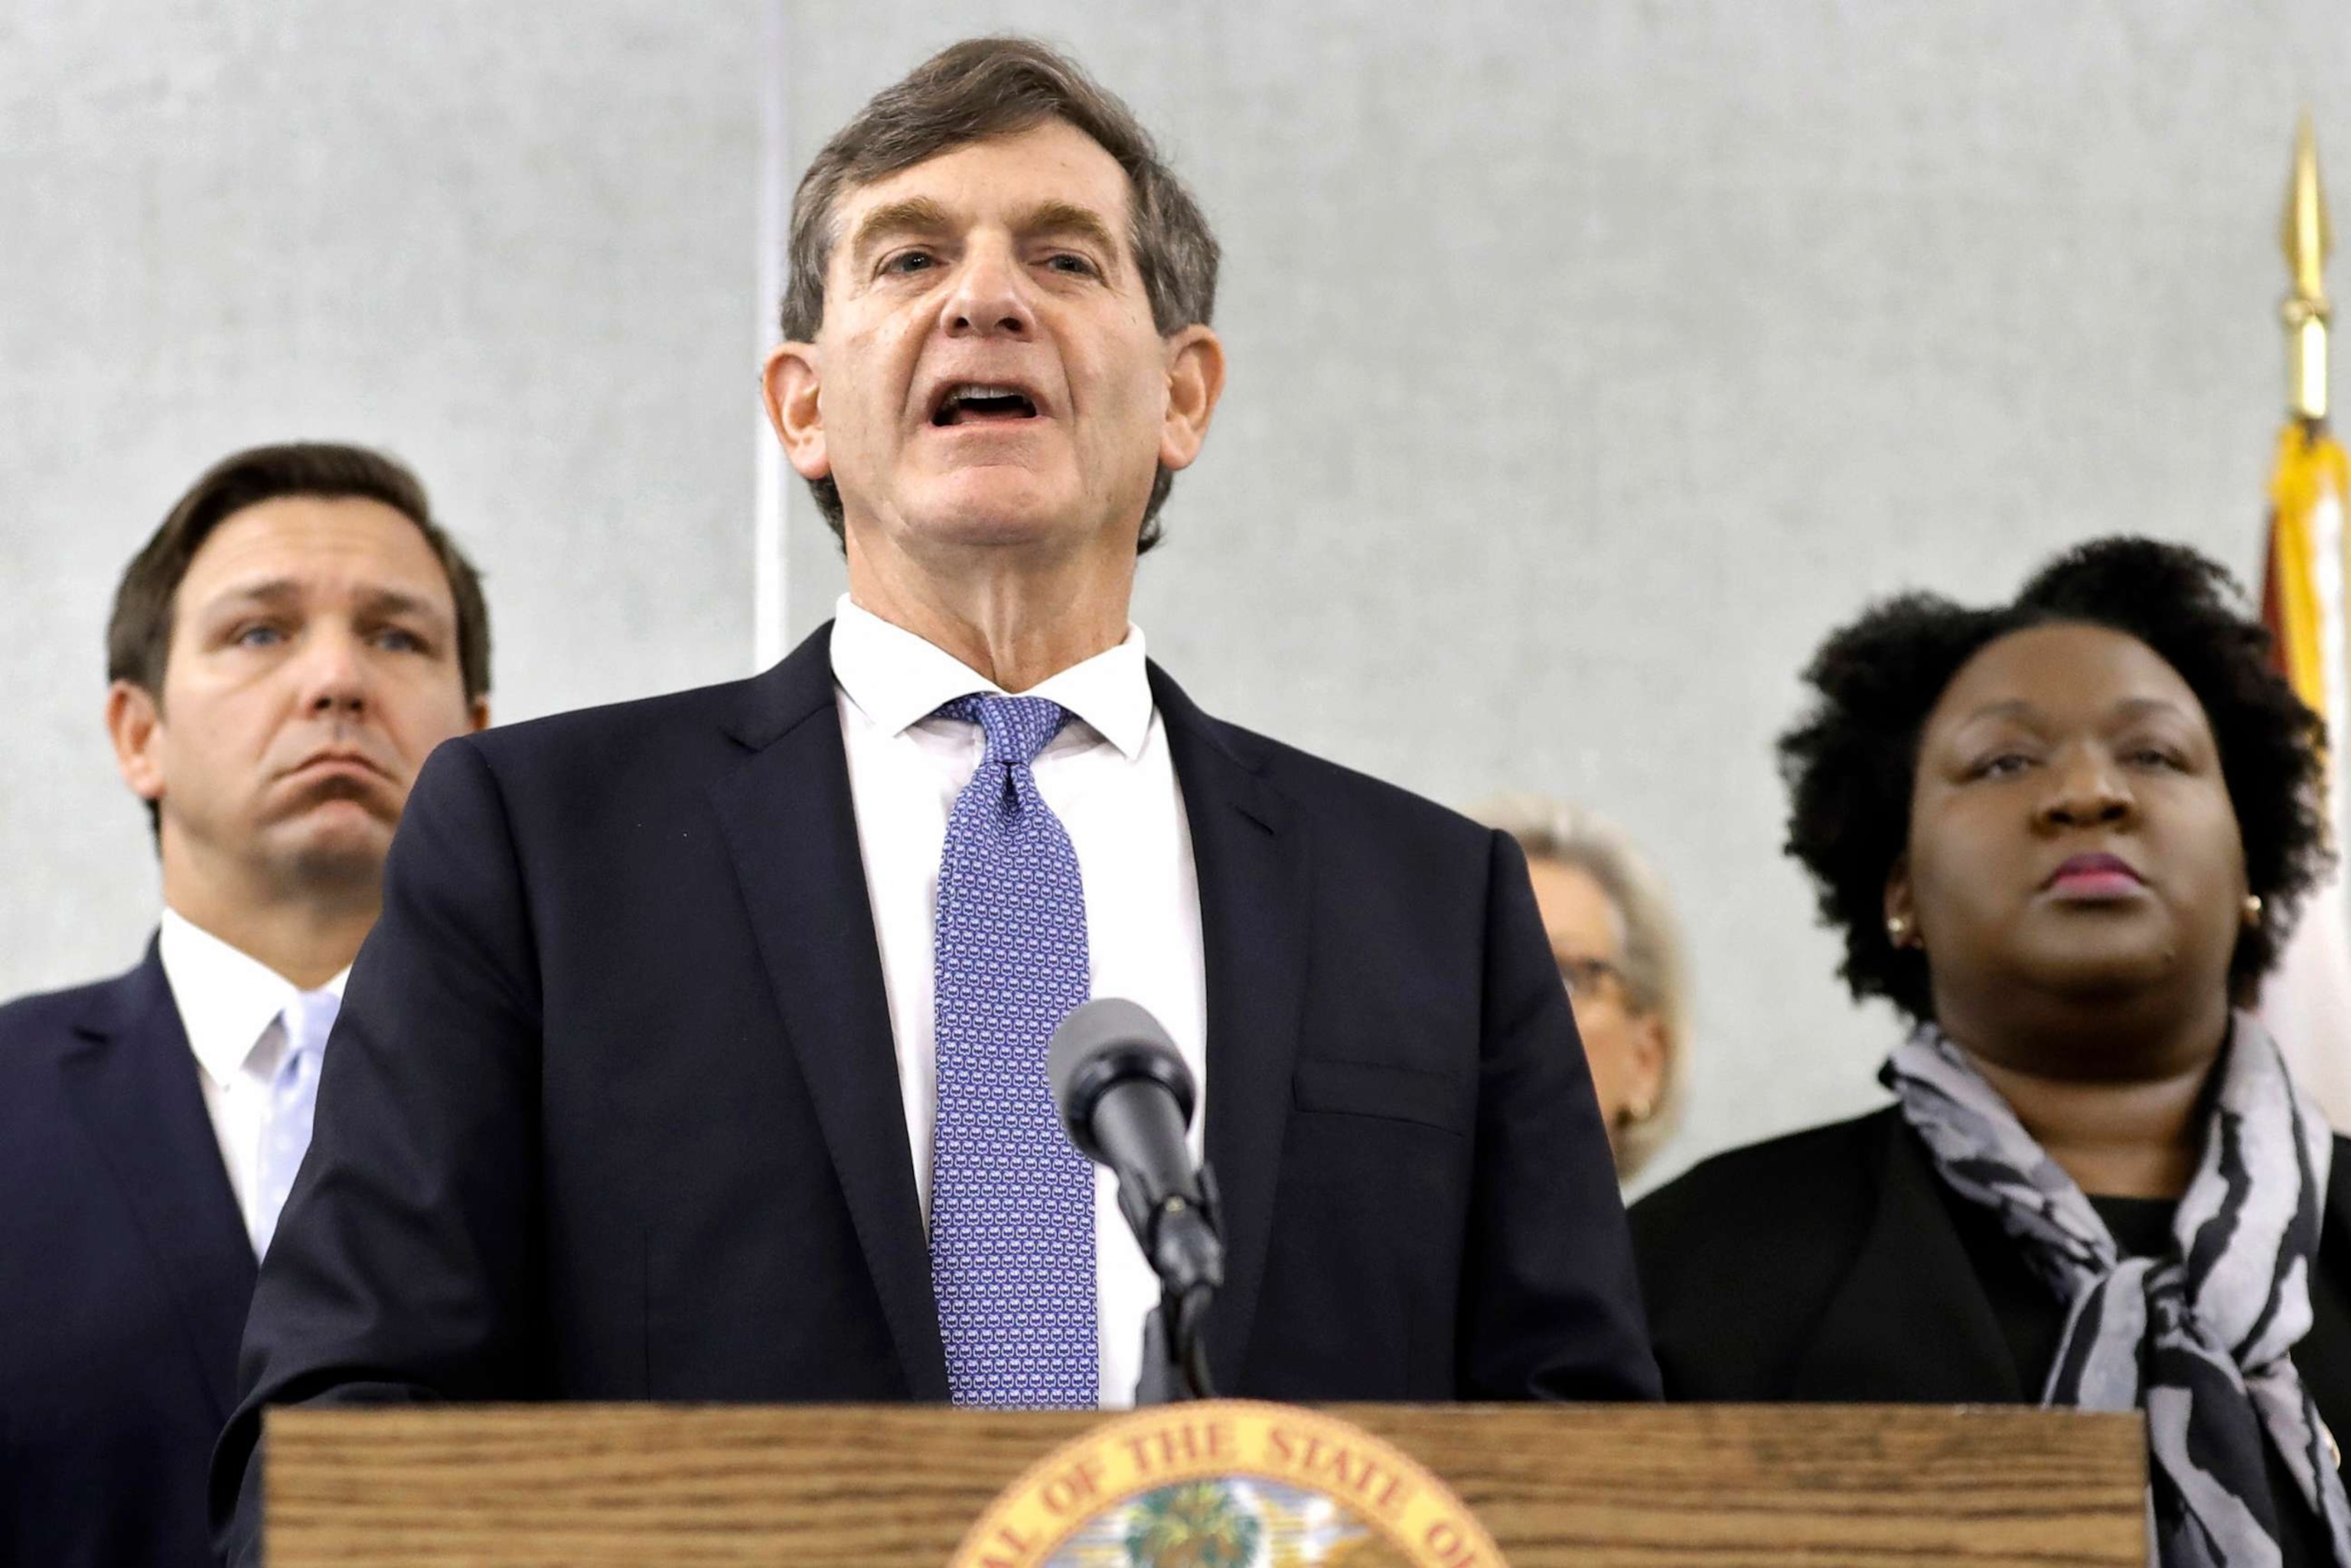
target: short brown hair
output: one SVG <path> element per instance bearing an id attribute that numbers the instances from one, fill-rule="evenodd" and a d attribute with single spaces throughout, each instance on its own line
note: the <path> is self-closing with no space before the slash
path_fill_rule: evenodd
<path id="1" fill-rule="evenodd" d="M 470 703 L 486 695 L 490 682 L 490 628 L 479 573 L 451 538 L 434 521 L 425 490 L 413 472 L 392 456 L 359 446 L 323 443 L 297 443 L 256 447 L 233 454 L 214 465 L 175 503 L 157 530 L 129 563 L 118 587 L 107 634 L 108 678 L 137 685 L 161 699 L 171 645 L 176 593 L 202 544 L 222 522 L 249 507 L 287 497 L 371 499 L 393 508 L 413 522 L 444 570 L 455 602 L 458 662 L 465 695 Z"/>
<path id="2" fill-rule="evenodd" d="M 1073 60 L 1040 43 L 1015 36 L 961 41 L 939 52 L 875 97 L 824 146 L 806 171 L 795 195 L 789 246 L 789 280 L 781 304 L 781 329 L 787 340 L 812 341 L 823 321 L 826 266 L 838 237 L 835 210 L 841 194 L 967 143 L 1022 132 L 1050 120 L 1062 120 L 1094 140 L 1122 166 L 1132 186 L 1130 242 L 1158 331 L 1164 336 L 1211 319 L 1219 263 L 1219 247 L 1202 212 L 1126 105 L 1091 78 Z M 1156 517 L 1173 484 L 1173 471 L 1160 467 L 1144 510 L 1137 550 L 1149 550 L 1160 538 Z M 836 538 L 843 538 L 843 507 L 837 485 L 829 477 L 808 483 Z"/>

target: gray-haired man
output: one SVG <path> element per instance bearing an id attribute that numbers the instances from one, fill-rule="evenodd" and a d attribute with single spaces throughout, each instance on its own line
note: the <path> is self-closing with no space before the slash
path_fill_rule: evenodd
<path id="1" fill-rule="evenodd" d="M 435 758 L 392 858 L 386 917 L 352 978 L 308 1165 L 248 1328 L 246 1405 L 224 1445 L 216 1501 L 225 1518 L 246 1486 L 260 1409 L 273 1400 L 558 1397 L 1113 1404 L 1130 1397 L 1152 1288 L 1102 1179 L 1061 1140 L 1041 1077 L 1045 1036 L 1087 996 L 1129 996 L 1159 1015 L 1205 1084 L 1205 1151 L 1221 1180 L 1229 1274 L 1207 1330 L 1208 1360 L 1223 1390 L 1280 1399 L 1625 1397 L 1656 1393 L 1605 1134 L 1517 848 L 1446 810 L 1207 717 L 1147 660 L 1127 601 L 1171 475 L 1198 455 L 1223 382 L 1209 231 L 1125 110 L 1050 50 L 998 38 L 954 47 L 876 99 L 820 155 L 799 191 L 785 334 L 766 375 L 772 422 L 844 540 L 851 586 L 835 620 L 754 681 L 496 731 Z"/>

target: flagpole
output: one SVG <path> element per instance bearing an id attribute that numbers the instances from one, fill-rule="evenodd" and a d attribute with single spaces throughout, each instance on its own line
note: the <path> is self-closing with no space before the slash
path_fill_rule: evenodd
<path id="1" fill-rule="evenodd" d="M 2314 424 L 2328 417 L 2328 347 L 2332 308 L 2325 292 L 2324 271 L 2332 249 L 2332 236 L 2319 171 L 2313 122 L 2306 110 L 2300 118 L 2287 201 L 2281 226 L 2281 242 L 2293 283 L 2281 311 L 2288 337 L 2289 411 L 2294 417 Z"/>
<path id="2" fill-rule="evenodd" d="M 2301 698 L 2325 721 L 2327 763 L 2323 803 L 2330 843 L 2340 852 L 2346 843 L 2346 774 L 2351 765 L 2351 572 L 2346 572 L 2345 502 L 2351 497 L 2351 461 L 2328 432 L 2330 306 L 2323 276 L 2333 246 L 2311 118 L 2306 110 L 2300 119 L 2279 238 L 2291 279 L 2280 313 L 2286 332 L 2287 414 L 2271 486 L 2271 525 L 2263 588 L 2263 616 L 2273 633 L 2276 664 Z M 2351 914 L 2340 865 L 2305 901 L 2287 946 L 2263 988 L 2261 1010 L 2298 1079 L 2338 1132 L 2351 1132 Z"/>

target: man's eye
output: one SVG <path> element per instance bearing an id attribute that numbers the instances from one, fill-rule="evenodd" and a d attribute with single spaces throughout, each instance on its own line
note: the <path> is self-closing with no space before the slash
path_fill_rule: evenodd
<path id="1" fill-rule="evenodd" d="M 2032 758 L 2021 752 L 2010 751 L 1998 753 L 1979 760 L 1970 770 L 1970 776 L 1976 778 L 2008 778 L 2020 773 L 2031 765 Z"/>
<path id="2" fill-rule="evenodd" d="M 1099 277 L 1099 268 L 1088 258 L 1075 254 L 1061 253 L 1050 257 L 1047 262 L 1049 268 L 1073 276 L 1085 277 Z"/>
<path id="3" fill-rule="evenodd" d="M 912 274 L 929 269 L 935 265 L 935 258 L 926 253 L 919 251 L 907 251 L 895 254 L 884 260 L 882 268 L 884 273 Z"/>
<path id="4" fill-rule="evenodd" d="M 426 645 L 423 639 L 407 630 L 393 628 L 379 632 L 375 640 L 379 646 L 392 651 L 421 653 L 426 651 Z"/>
<path id="5" fill-rule="evenodd" d="M 276 627 L 266 624 L 252 624 L 238 629 L 231 639 L 235 645 L 251 647 L 262 647 L 274 645 L 284 641 L 283 633 Z"/>
<path id="6" fill-rule="evenodd" d="M 2149 746 L 2135 748 L 2126 754 L 2126 759 L 2136 766 L 2173 770 L 2183 770 L 2186 763 L 2179 755 L 2164 747 Z"/>

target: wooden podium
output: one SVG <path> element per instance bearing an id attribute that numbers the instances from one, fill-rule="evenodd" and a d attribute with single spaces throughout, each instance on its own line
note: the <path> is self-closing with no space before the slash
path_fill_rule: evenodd
<path id="1" fill-rule="evenodd" d="M 1003 1414 L 914 1406 L 545 1406 L 270 1412 L 267 1423 L 267 1551 L 270 1568 L 668 1564 L 864 1564 L 941 1568 L 989 1502 L 1039 1460 L 1098 1421 L 1092 1414 Z M 1513 1568 L 1685 1563 L 1773 1565 L 2088 1564 L 2144 1568 L 2144 1442 L 2139 1418 L 2008 1407 L 1346 1406 L 1329 1409 L 1433 1470 L 1478 1515 Z"/>

